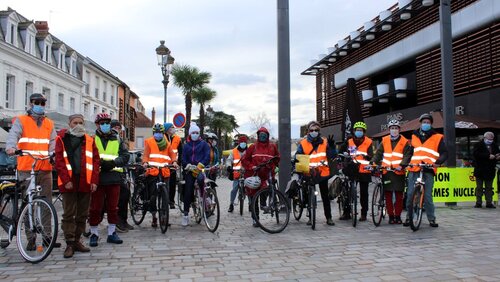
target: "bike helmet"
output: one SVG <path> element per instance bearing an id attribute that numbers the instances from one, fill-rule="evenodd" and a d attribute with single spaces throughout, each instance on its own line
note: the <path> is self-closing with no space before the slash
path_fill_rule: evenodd
<path id="1" fill-rule="evenodd" d="M 211 133 L 207 133 L 206 135 L 206 139 L 209 139 L 218 140 L 217 136 L 215 135 L 217 134 Z"/>
<path id="2" fill-rule="evenodd" d="M 164 132 L 164 128 L 163 124 L 157 123 L 154 126 L 153 124 L 152 131 L 155 132 Z"/>
<path id="3" fill-rule="evenodd" d="M 100 121 L 108 120 L 106 121 L 111 121 L 111 118 L 109 114 L 105 113 L 100 113 L 96 115 L 95 122 L 96 124 L 102 122 Z"/>
<path id="4" fill-rule="evenodd" d="M 30 102 L 33 101 L 47 101 L 46 97 L 45 96 L 45 95 L 38 93 L 35 93 L 31 94 L 29 98 Z"/>
<path id="5" fill-rule="evenodd" d="M 244 186 L 249 188 L 250 189 L 255 189 L 253 190 L 260 188 L 261 184 L 261 179 L 257 176 L 251 176 L 253 177 L 249 177 L 244 180 Z"/>
<path id="6" fill-rule="evenodd" d="M 425 113 L 421 115 L 419 119 L 419 122 L 422 122 L 423 119 L 429 119 L 431 123 L 433 123 L 433 119 L 432 115 L 428 113 Z"/>
<path id="7" fill-rule="evenodd" d="M 321 127 L 320 123 L 316 121 L 310 121 L 307 125 L 307 129 L 309 129 L 313 126 L 316 126 Z"/>
<path id="8" fill-rule="evenodd" d="M 365 131 L 367 130 L 367 126 L 366 123 L 363 122 L 363 121 L 359 121 L 355 123 L 353 127 L 353 129 L 360 128 L 364 129 Z"/>
<path id="9" fill-rule="evenodd" d="M 400 124 L 401 123 L 397 120 L 390 120 L 388 123 L 388 127 L 395 126 L 401 127 Z"/>

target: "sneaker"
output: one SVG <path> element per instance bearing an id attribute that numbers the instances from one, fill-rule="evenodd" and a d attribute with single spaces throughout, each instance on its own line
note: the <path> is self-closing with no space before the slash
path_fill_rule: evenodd
<path id="1" fill-rule="evenodd" d="M 330 226 L 334 226 L 336 224 L 334 223 L 332 218 L 328 218 L 326 224 Z"/>
<path id="2" fill-rule="evenodd" d="M 351 219 L 351 215 L 348 213 L 344 213 L 343 215 L 339 217 L 339 220 L 349 220 Z"/>
<path id="3" fill-rule="evenodd" d="M 228 211 L 229 213 L 230 211 L 230 213 L 234 211 L 234 205 L 232 204 L 230 204 Z"/>
<path id="4" fill-rule="evenodd" d="M 157 218 L 155 217 L 153 217 L 151 225 L 151 227 L 156 228 L 158 227 L 157 220 Z"/>
<path id="5" fill-rule="evenodd" d="M 116 231 L 120 233 L 124 233 L 128 232 L 128 230 L 124 224 L 120 223 L 119 223 L 117 224 L 116 225 Z"/>
<path id="6" fill-rule="evenodd" d="M 482 203 L 476 203 L 474 207 L 475 208 L 482 208 Z"/>
<path id="7" fill-rule="evenodd" d="M 99 237 L 95 234 L 91 234 L 90 236 L 89 245 L 90 247 L 94 247 L 98 246 L 98 239 Z"/>
<path id="8" fill-rule="evenodd" d="M 74 251 L 79 252 L 90 252 L 90 248 L 87 247 L 83 245 L 84 244 L 79 241 L 76 241 L 73 246 Z"/>
<path id="9" fill-rule="evenodd" d="M 409 218 L 406 218 L 404 223 L 403 224 L 404 227 L 406 227 L 410 226 L 410 222 Z"/>
<path id="10" fill-rule="evenodd" d="M 67 242 L 67 246 L 64 252 L 63 257 L 65 258 L 69 258 L 73 257 L 74 253 L 73 242 Z"/>
<path id="11" fill-rule="evenodd" d="M 395 224 L 395 217 L 391 215 L 389 217 L 389 224 L 392 224 L 390 225 Z"/>
<path id="12" fill-rule="evenodd" d="M 112 232 L 114 233 L 112 235 L 108 235 L 107 239 L 107 243 L 120 244 L 124 243 L 123 242 L 123 240 L 121 240 L 118 236 L 116 232 Z"/>
<path id="13" fill-rule="evenodd" d="M 181 225 L 184 226 L 188 226 L 189 224 L 189 217 L 190 216 L 186 215 L 182 217 Z"/>
<path id="14" fill-rule="evenodd" d="M 438 227 L 438 224 L 434 221 L 436 220 L 430 220 L 429 223 L 430 226 L 433 227 Z"/>
<path id="15" fill-rule="evenodd" d="M 400 216 L 395 216 L 394 219 L 394 223 L 397 224 L 402 224 L 402 220 Z"/>
<path id="16" fill-rule="evenodd" d="M 488 204 L 486 204 L 486 208 L 492 209 L 496 209 L 496 206 L 490 203 Z"/>
<path id="17" fill-rule="evenodd" d="M 124 225 L 128 230 L 134 230 L 134 227 L 131 225 L 126 221 L 125 220 Z"/>

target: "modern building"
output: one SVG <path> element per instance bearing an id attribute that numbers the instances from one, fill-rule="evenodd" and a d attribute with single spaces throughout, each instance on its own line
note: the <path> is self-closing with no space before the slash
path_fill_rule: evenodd
<path id="1" fill-rule="evenodd" d="M 363 118 L 368 125 L 368 136 L 384 131 L 388 120 L 397 119 L 403 122 L 416 118 L 423 113 L 442 109 L 442 95 L 439 10 L 440 0 L 400 0 L 397 4 L 384 11 L 344 38 L 331 48 L 301 74 L 316 77 L 316 90 L 317 120 L 321 122 L 326 134 L 334 133 L 336 137 L 341 135 L 341 124 L 346 95 L 346 85 L 348 78 L 354 78 L 362 109 Z M 500 121 L 500 42 L 500 4 L 498 0 L 461 0 L 451 1 L 453 49 L 453 72 L 456 113 L 491 120 Z"/>

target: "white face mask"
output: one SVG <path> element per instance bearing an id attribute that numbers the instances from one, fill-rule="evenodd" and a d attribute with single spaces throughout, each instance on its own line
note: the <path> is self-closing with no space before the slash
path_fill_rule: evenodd
<path id="1" fill-rule="evenodd" d="M 85 133 L 86 131 L 84 126 L 80 124 L 78 124 L 74 127 L 69 129 L 69 133 L 77 137 L 82 137 Z"/>
<path id="2" fill-rule="evenodd" d="M 216 147 L 215 146 L 217 145 L 217 141 L 215 140 L 212 141 L 212 146 Z"/>
<path id="3" fill-rule="evenodd" d="M 315 131 L 311 132 L 309 134 L 312 138 L 316 138 L 319 134 L 319 132 Z"/>
<path id="4" fill-rule="evenodd" d="M 197 141 L 199 137 L 199 134 L 197 134 L 193 133 L 192 135 L 191 133 L 191 138 L 193 141 Z"/>
<path id="5" fill-rule="evenodd" d="M 390 129 L 390 133 L 391 137 L 395 137 L 394 138 L 399 136 L 399 130 L 397 129 Z"/>

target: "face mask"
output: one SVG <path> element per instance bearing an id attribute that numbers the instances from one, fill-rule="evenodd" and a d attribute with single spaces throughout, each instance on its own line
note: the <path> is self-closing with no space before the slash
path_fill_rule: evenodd
<path id="1" fill-rule="evenodd" d="M 162 140 L 163 138 L 163 136 L 164 134 L 160 132 L 157 132 L 153 134 L 155 140 L 158 141 Z"/>
<path id="2" fill-rule="evenodd" d="M 420 125 L 422 126 L 421 127 L 422 131 L 429 131 L 431 128 L 431 124 L 424 123 Z"/>
<path id="3" fill-rule="evenodd" d="M 193 141 L 197 141 L 199 137 L 199 134 L 193 134 L 195 133 L 191 134 L 191 138 Z"/>
<path id="4" fill-rule="evenodd" d="M 354 134 L 356 138 L 360 138 L 363 137 L 364 133 L 363 131 L 355 131 Z"/>
<path id="5" fill-rule="evenodd" d="M 217 141 L 213 140 L 212 142 L 212 146 L 214 146 L 214 148 L 217 144 Z"/>
<path id="6" fill-rule="evenodd" d="M 176 128 L 172 127 L 168 129 L 167 132 L 168 134 L 173 135 L 175 133 L 175 129 Z"/>
<path id="7" fill-rule="evenodd" d="M 491 145 L 493 142 L 493 140 L 484 139 L 484 143 L 487 145 Z"/>
<path id="8" fill-rule="evenodd" d="M 44 114 L 45 107 L 38 105 L 33 105 L 32 110 L 35 114 L 42 115 Z"/>
<path id="9" fill-rule="evenodd" d="M 100 130 L 104 133 L 106 134 L 110 132 L 111 128 L 110 124 L 109 123 L 107 124 L 101 124 L 100 126 Z"/>
<path id="10" fill-rule="evenodd" d="M 398 137 L 399 135 L 399 130 L 397 129 L 390 129 L 390 133 L 391 137 Z"/>
<path id="11" fill-rule="evenodd" d="M 86 131 L 84 126 L 80 124 L 79 124 L 74 127 L 69 129 L 69 133 L 77 137 L 82 137 L 85 133 Z"/>
<path id="12" fill-rule="evenodd" d="M 258 139 L 260 142 L 264 142 L 267 141 L 268 135 L 265 133 L 261 132 L 260 134 L 259 132 Z"/>
<path id="13" fill-rule="evenodd" d="M 247 144 L 245 143 L 241 143 L 239 144 L 240 148 L 245 149 L 247 146 Z"/>
<path id="14" fill-rule="evenodd" d="M 310 132 L 309 135 L 313 138 L 314 138 L 318 137 L 319 133 L 320 132 L 314 131 L 312 132 Z"/>

